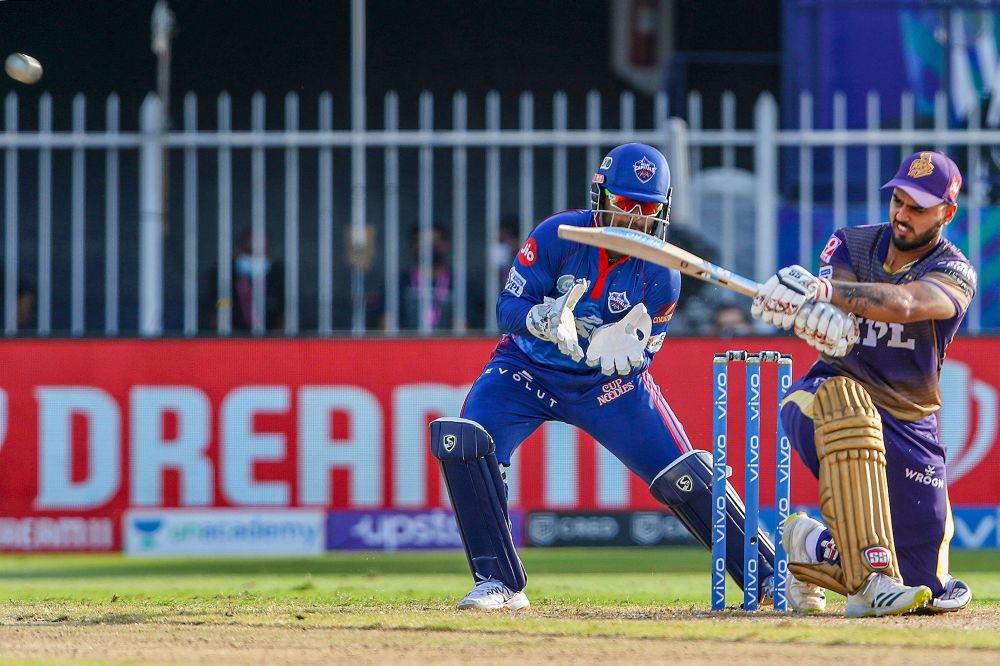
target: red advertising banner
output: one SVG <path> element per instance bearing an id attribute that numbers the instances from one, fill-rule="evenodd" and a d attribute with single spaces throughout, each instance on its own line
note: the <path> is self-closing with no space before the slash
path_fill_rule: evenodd
<path id="1" fill-rule="evenodd" d="M 120 517 L 126 509 L 228 507 L 421 509 L 449 506 L 429 449 L 427 422 L 439 416 L 458 415 L 469 385 L 477 377 L 496 341 L 492 340 L 390 340 L 9 340 L 0 346 L 0 550 L 104 550 L 121 548 Z M 608 510 L 656 508 L 646 488 L 590 438 L 562 424 L 547 424 L 520 447 L 510 477 L 512 505 L 527 509 Z M 1000 338 L 964 339 L 952 344 L 943 374 L 945 408 L 941 414 L 942 435 L 948 446 L 953 505 L 996 505 L 1000 497 L 993 480 L 1000 472 L 997 408 L 1000 374 Z M 669 339 L 654 362 L 653 373 L 695 447 L 710 448 L 712 354 L 736 345 L 750 350 L 771 349 L 793 353 L 797 377 L 814 361 L 814 352 L 795 339 Z M 762 506 L 773 501 L 774 368 L 763 367 Z M 736 487 L 742 487 L 742 369 L 732 366 L 730 462 Z M 816 483 L 797 459 L 793 471 L 793 505 L 816 505 Z"/>

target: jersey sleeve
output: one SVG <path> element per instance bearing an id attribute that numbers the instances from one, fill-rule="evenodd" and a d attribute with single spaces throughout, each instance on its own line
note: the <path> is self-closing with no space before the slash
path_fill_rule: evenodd
<path id="1" fill-rule="evenodd" d="M 502 331 L 522 335 L 530 334 L 525 321 L 530 308 L 543 302 L 555 289 L 557 271 L 568 248 L 568 242 L 558 238 L 557 232 L 559 221 L 554 218 L 549 218 L 538 226 L 523 243 L 513 262 L 505 285 L 498 299 L 496 309 L 498 326 Z"/>
<path id="2" fill-rule="evenodd" d="M 835 272 L 842 274 L 847 273 L 856 277 L 856 273 L 851 262 L 845 234 L 843 230 L 837 230 L 831 235 L 819 256 L 820 265 L 818 277 L 832 278 Z"/>
<path id="3" fill-rule="evenodd" d="M 645 301 L 652 317 L 652 327 L 650 336 L 646 346 L 646 352 L 650 360 L 662 348 L 670 323 L 679 303 L 681 284 L 681 277 L 678 271 L 671 269 L 664 269 L 653 276 L 648 285 Z"/>
<path id="4" fill-rule="evenodd" d="M 948 259 L 935 266 L 920 279 L 934 284 L 942 290 L 954 304 L 959 315 L 963 315 L 967 310 L 977 289 L 978 277 L 976 271 L 968 262 L 958 259 Z"/>

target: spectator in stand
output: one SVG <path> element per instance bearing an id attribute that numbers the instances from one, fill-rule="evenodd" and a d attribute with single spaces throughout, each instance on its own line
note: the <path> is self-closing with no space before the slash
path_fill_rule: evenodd
<path id="1" fill-rule="evenodd" d="M 253 332 L 256 317 L 253 298 L 255 278 L 264 279 L 264 302 L 262 328 L 267 331 L 280 331 L 284 325 L 284 271 L 282 262 L 272 259 L 272 244 L 269 236 L 265 236 L 265 248 L 263 256 L 255 256 L 253 250 L 253 233 L 248 229 L 240 234 L 234 250 L 231 271 L 231 298 L 219 294 L 217 265 L 213 266 L 206 275 L 206 285 L 203 291 L 202 308 L 203 326 L 208 330 L 217 330 L 219 321 L 218 316 L 223 309 L 230 309 L 233 332 Z"/>
<path id="2" fill-rule="evenodd" d="M 410 261 L 400 277 L 401 329 L 416 330 L 424 326 L 433 330 L 451 328 L 452 314 L 453 274 L 450 262 L 452 253 L 450 238 L 443 226 L 435 224 L 428 232 L 422 233 L 419 227 L 412 230 L 409 241 Z M 427 244 L 431 245 L 430 264 L 426 270 L 421 264 L 422 247 Z M 429 299 L 425 306 L 421 298 L 424 289 L 429 289 Z"/>

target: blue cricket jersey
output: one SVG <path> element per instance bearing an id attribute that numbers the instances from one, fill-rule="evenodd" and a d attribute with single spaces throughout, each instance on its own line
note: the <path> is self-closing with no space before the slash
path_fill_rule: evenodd
<path id="1" fill-rule="evenodd" d="M 631 375 L 638 375 L 646 370 L 653 356 L 661 347 L 680 292 L 680 274 L 675 270 L 630 257 L 624 257 L 609 265 L 606 250 L 559 238 L 556 232 L 560 224 L 587 227 L 594 225 L 594 213 L 586 210 L 570 210 L 555 214 L 539 224 L 522 246 L 510 270 L 507 282 L 497 302 L 497 318 L 500 328 L 510 336 L 501 345 L 512 342 L 532 361 L 542 367 L 592 377 L 594 382 L 605 382 L 599 366 L 592 368 L 584 360 L 577 362 L 560 352 L 555 344 L 535 337 L 528 330 L 525 322 L 528 311 L 547 297 L 555 299 L 565 294 L 579 277 L 590 279 L 590 288 L 574 309 L 580 343 L 586 352 L 592 332 L 599 326 L 619 321 L 636 305 L 644 303 L 652 319 L 652 332 L 646 348 L 646 362 Z"/>

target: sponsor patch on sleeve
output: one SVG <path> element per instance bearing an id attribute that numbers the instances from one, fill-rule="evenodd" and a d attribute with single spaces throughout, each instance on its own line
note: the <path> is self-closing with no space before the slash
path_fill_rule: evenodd
<path id="1" fill-rule="evenodd" d="M 512 267 L 509 272 L 507 281 L 505 285 L 505 290 L 517 297 L 521 297 L 526 283 L 525 278 L 519 274 L 515 267 Z"/>
<path id="2" fill-rule="evenodd" d="M 978 280 L 978 276 L 974 268 L 966 262 L 957 260 L 950 260 L 935 266 L 929 271 L 927 277 L 930 277 L 936 274 L 947 278 L 946 282 L 951 282 L 967 297 L 971 299 L 976 290 Z"/>
<path id="3" fill-rule="evenodd" d="M 833 273 L 833 269 L 832 265 L 827 264 L 820 267 L 818 274 L 819 277 L 824 278 L 832 278 Z"/>
<path id="4" fill-rule="evenodd" d="M 662 306 L 654 315 L 652 319 L 652 324 L 656 325 L 668 323 L 671 319 L 677 306 L 677 300 L 667 305 Z"/>
<path id="5" fill-rule="evenodd" d="M 842 243 L 841 239 L 835 235 L 832 234 L 820 255 L 820 259 L 822 263 L 827 264 L 830 262 L 834 253 Z"/>
<path id="6" fill-rule="evenodd" d="M 538 255 L 536 239 L 532 238 L 528 238 L 522 246 L 518 254 L 518 262 L 524 266 L 531 266 L 536 262 Z"/>
<path id="7" fill-rule="evenodd" d="M 654 354 L 660 350 L 665 340 L 666 332 L 662 332 L 658 334 L 650 336 L 647 345 L 648 351 Z"/>

